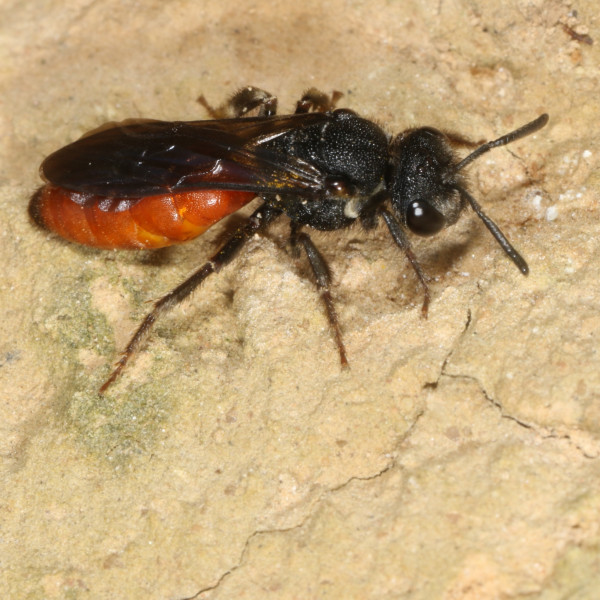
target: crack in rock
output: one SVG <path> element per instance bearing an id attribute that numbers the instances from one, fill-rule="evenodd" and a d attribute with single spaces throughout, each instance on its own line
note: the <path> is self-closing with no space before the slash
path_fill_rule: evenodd
<path id="1" fill-rule="evenodd" d="M 368 481 L 376 479 L 382 476 L 393 468 L 398 467 L 396 459 L 392 457 L 386 466 L 371 475 L 361 476 L 352 476 L 338 485 L 325 490 L 313 501 L 311 506 L 304 517 L 296 524 L 289 527 L 258 530 L 251 533 L 246 540 L 240 553 L 239 559 L 236 564 L 221 574 L 215 583 L 201 589 L 192 596 L 181 597 L 177 600 L 197 600 L 202 599 L 203 595 L 216 589 L 231 575 L 241 567 L 245 562 L 246 557 L 249 552 L 253 540 L 259 536 L 284 533 L 299 529 L 305 526 L 318 512 L 318 508 L 325 498 L 342 490 L 355 481 Z M 420 411 L 416 416 L 413 422 L 406 432 L 399 444 L 409 436 L 424 411 Z"/>

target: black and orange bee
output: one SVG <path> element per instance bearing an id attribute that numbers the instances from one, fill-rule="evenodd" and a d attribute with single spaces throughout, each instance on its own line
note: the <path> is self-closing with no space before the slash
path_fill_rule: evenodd
<path id="1" fill-rule="evenodd" d="M 407 130 L 391 138 L 378 125 L 347 109 L 334 109 L 340 94 L 329 96 L 310 89 L 298 103 L 295 114 L 276 116 L 277 98 L 257 88 L 247 87 L 238 92 L 223 106 L 214 110 L 201 98 L 214 120 L 183 122 L 132 120 L 105 126 L 48 156 L 41 165 L 41 175 L 47 183 L 34 194 L 29 207 L 30 215 L 40 225 L 73 242 L 101 248 L 138 249 L 158 248 L 190 240 L 258 196 L 263 202 L 212 257 L 190 277 L 156 302 L 133 336 L 101 391 L 105 391 L 140 347 L 159 315 L 189 296 L 207 276 L 228 264 L 248 240 L 283 214 L 290 219 L 292 247 L 305 249 L 334 334 L 343 366 L 348 364 L 340 328 L 330 292 L 331 277 L 326 263 L 303 226 L 325 231 L 340 230 L 358 221 L 366 228 L 375 227 L 381 217 L 398 247 L 405 253 L 424 290 L 423 313 L 426 317 L 430 296 L 427 280 L 410 246 L 407 231 L 427 237 L 456 222 L 464 209 L 469 205 L 522 273 L 528 274 L 528 265 L 468 191 L 462 175 L 463 168 L 492 148 L 508 144 L 541 129 L 549 120 L 546 114 L 495 140 L 481 145 L 461 160 L 454 151 L 457 146 L 476 146 L 460 137 L 428 127 Z"/>

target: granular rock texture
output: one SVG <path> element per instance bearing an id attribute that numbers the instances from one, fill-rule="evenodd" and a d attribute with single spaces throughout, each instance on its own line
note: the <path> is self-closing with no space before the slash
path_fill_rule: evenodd
<path id="1" fill-rule="evenodd" d="M 1 231 L 0 408 L 2 472 L 0 479 L 0 595 L 5 598 L 183 599 L 188 598 L 391 598 L 472 600 L 505 598 L 596 599 L 600 588 L 600 354 L 600 218 L 599 137 L 600 23 L 595 2 L 340 2 L 258 2 L 243 9 L 235 3 L 78 1 L 67 4 L 7 2 L 0 10 L 0 223 Z M 539 133 L 487 154 L 468 168 L 471 192 L 529 262 L 531 274 L 523 278 L 472 212 L 434 238 L 414 239 L 414 250 L 431 279 L 432 301 L 428 320 L 420 317 L 421 293 L 412 270 L 383 227 L 312 235 L 332 267 L 335 299 L 352 368 L 343 370 L 306 263 L 289 252 L 285 220 L 249 243 L 235 262 L 157 324 L 142 352 L 104 397 L 96 391 L 151 302 L 191 273 L 255 205 L 249 206 L 189 244 L 153 253 L 99 251 L 74 246 L 34 227 L 27 217 L 27 202 L 39 183 L 36 169 L 45 155 L 105 122 L 139 117 L 178 120 L 207 118 L 195 99 L 201 94 L 216 105 L 246 83 L 277 93 L 281 112 L 292 111 L 296 100 L 311 86 L 345 93 L 340 103 L 381 124 L 391 133 L 426 124 L 478 141 L 493 139 L 547 111 L 551 122 Z"/>

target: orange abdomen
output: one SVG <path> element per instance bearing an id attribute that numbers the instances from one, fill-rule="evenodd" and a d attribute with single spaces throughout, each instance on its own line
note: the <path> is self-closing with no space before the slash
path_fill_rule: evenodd
<path id="1" fill-rule="evenodd" d="M 186 241 L 198 236 L 215 223 L 247 204 L 255 197 L 255 193 L 218 190 L 199 190 L 150 196 L 136 199 L 124 198 L 112 198 L 71 191 L 48 183 L 34 195 L 29 206 L 30 215 L 40 225 L 56 233 L 67 240 L 90 246 L 107 249 L 147 249 L 158 248 Z"/>

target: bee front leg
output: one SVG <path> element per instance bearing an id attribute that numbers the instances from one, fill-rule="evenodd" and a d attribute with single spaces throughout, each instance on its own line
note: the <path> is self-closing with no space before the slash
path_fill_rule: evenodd
<path id="1" fill-rule="evenodd" d="M 394 216 L 386 209 L 380 208 L 378 212 L 382 217 L 387 226 L 394 241 L 399 248 L 403 251 L 416 274 L 423 288 L 424 294 L 424 298 L 422 306 L 422 318 L 428 318 L 428 309 L 430 302 L 430 292 L 428 284 L 428 279 L 421 267 L 416 257 L 413 252 L 405 232 Z"/>

